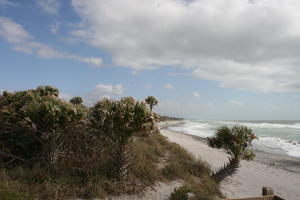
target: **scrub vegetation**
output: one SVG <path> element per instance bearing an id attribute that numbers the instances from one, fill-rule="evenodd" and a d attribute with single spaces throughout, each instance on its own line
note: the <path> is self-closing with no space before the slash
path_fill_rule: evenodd
<path id="1" fill-rule="evenodd" d="M 80 97 L 73 98 L 69 103 L 59 98 L 59 89 L 49 86 L 41 86 L 35 89 L 15 92 L 4 92 L 0 97 L 0 199 L 6 200 L 15 199 L 66 199 L 74 197 L 84 198 L 103 197 L 115 195 L 142 193 L 147 186 L 151 187 L 159 181 L 183 180 L 185 184 L 184 188 L 176 191 L 191 191 L 196 199 L 210 199 L 220 196 L 217 183 L 210 177 L 211 173 L 206 164 L 196 159 L 188 152 L 177 144 L 169 142 L 165 137 L 160 134 L 156 124 L 160 117 L 150 110 L 145 102 L 136 100 L 130 97 L 125 97 L 118 100 L 104 99 L 98 102 L 93 107 L 85 107 Z M 157 99 L 149 105 L 150 109 L 157 104 Z"/>

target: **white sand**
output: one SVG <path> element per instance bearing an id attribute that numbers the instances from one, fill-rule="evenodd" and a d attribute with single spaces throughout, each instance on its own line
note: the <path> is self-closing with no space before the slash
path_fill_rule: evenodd
<path id="1" fill-rule="evenodd" d="M 257 158 L 253 161 L 248 162 L 246 161 L 242 161 L 238 172 L 231 177 L 229 177 L 221 183 L 221 190 L 228 198 L 245 197 L 260 196 L 262 187 L 267 186 L 273 188 L 275 192 L 275 194 L 287 200 L 300 200 L 300 159 L 260 152 L 256 152 Z M 196 137 L 163 129 L 160 132 L 171 141 L 177 143 L 188 150 L 195 156 L 211 165 L 212 169 L 217 169 L 223 165 L 227 160 L 226 154 L 222 151 L 208 147 L 206 143 L 202 140 L 197 139 Z M 180 122 L 176 121 L 171 122 L 166 122 L 160 123 L 160 127 L 166 127 Z"/>

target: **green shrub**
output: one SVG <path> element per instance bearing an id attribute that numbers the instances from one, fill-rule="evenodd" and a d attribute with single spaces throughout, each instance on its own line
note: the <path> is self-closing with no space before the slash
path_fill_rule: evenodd
<path id="1" fill-rule="evenodd" d="M 53 166 L 58 159 L 58 154 L 61 153 L 61 144 L 65 142 L 63 137 L 67 129 L 85 118 L 86 110 L 84 107 L 76 107 L 58 98 L 58 90 L 49 86 L 45 86 L 43 87 L 39 87 L 35 90 L 30 90 L 11 93 L 6 93 L 2 96 L 0 96 L 0 133 L 1 157 L 3 161 L 12 160 L 21 161 L 30 160 L 31 164 L 38 161 L 42 161 L 49 165 Z"/>
<path id="2" fill-rule="evenodd" d="M 187 194 L 192 191 L 190 189 L 188 186 L 181 186 L 181 187 L 174 189 L 175 190 L 171 193 L 170 198 L 170 200 L 188 200 L 188 198 Z"/>

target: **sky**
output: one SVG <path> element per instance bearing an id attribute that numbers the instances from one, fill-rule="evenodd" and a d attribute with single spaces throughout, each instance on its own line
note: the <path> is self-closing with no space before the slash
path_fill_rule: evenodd
<path id="1" fill-rule="evenodd" d="M 160 103 L 153 109 L 160 114 L 192 119 L 213 120 L 300 120 L 300 4 L 299 0 L 121 0 L 0 0 L 0 91 L 15 91 L 35 88 L 40 85 L 51 85 L 60 89 L 60 97 L 67 100 L 75 96 L 82 96 L 85 104 L 91 106 L 96 102 L 105 97 L 117 99 L 127 95 L 142 100 L 151 95 L 155 96 Z"/>

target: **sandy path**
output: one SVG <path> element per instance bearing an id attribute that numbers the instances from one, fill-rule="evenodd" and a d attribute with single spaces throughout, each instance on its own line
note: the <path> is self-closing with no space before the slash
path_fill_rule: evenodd
<path id="1" fill-rule="evenodd" d="M 183 182 L 178 180 L 179 181 L 173 181 L 166 183 L 161 183 L 156 184 L 154 188 L 149 188 L 145 191 L 143 195 L 125 195 L 113 197 L 106 198 L 106 200 L 168 200 L 170 196 L 174 189 L 179 187 L 183 185 Z"/>
<path id="2" fill-rule="evenodd" d="M 228 178 L 220 184 L 224 194 L 231 198 L 240 197 L 248 197 L 261 195 L 261 188 L 264 186 L 272 187 L 276 194 L 288 200 L 300 200 L 300 159 L 270 154 L 266 153 L 256 152 L 257 158 L 253 161 L 248 162 L 242 161 L 238 172 L 233 176 Z M 185 135 L 181 133 L 178 133 L 164 129 L 160 132 L 171 141 L 177 143 L 185 148 L 195 156 L 210 164 L 214 170 L 220 167 L 227 161 L 226 154 L 220 150 L 214 149 L 209 147 L 202 141 L 193 136 Z M 160 126 L 166 126 L 178 123 L 178 122 L 161 123 Z"/>

